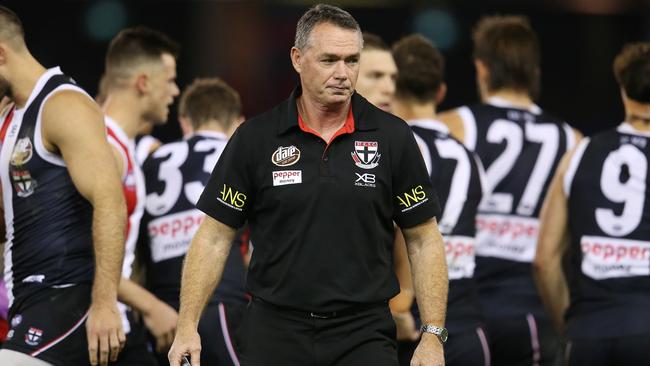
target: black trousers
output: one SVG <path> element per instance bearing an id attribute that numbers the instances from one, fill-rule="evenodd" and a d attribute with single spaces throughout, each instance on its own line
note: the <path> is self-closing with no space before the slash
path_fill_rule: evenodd
<path id="1" fill-rule="evenodd" d="M 548 318 L 529 314 L 521 316 L 504 318 L 485 318 L 492 357 L 492 364 L 498 366 L 554 366 L 559 356 L 559 339 Z"/>
<path id="2" fill-rule="evenodd" d="M 579 339 L 571 340 L 567 343 L 565 351 L 565 365 L 578 366 L 584 365 L 597 366 L 616 366 L 620 365 L 631 366 L 642 366 L 650 365 L 650 334 L 644 334 L 640 335 L 605 339 Z"/>
<path id="3" fill-rule="evenodd" d="M 395 324 L 390 313 L 387 303 L 350 309 L 331 317 L 311 316 L 310 313 L 280 308 L 255 298 L 248 306 L 237 334 L 241 366 L 282 365 L 319 366 L 323 365 L 352 366 L 362 365 L 385 366 L 398 366 L 395 337 Z"/>

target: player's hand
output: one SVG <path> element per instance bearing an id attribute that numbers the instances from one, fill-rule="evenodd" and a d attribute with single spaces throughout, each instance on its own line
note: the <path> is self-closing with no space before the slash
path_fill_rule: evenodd
<path id="1" fill-rule="evenodd" d="M 396 337 L 398 341 L 416 341 L 420 336 L 420 332 L 416 328 L 414 319 L 409 310 L 405 312 L 397 313 L 393 313 L 393 318 L 396 324 Z"/>
<path id="2" fill-rule="evenodd" d="M 117 307 L 117 302 L 93 302 L 89 310 L 89 314 L 86 323 L 89 357 L 91 365 L 96 366 L 96 365 L 107 366 L 109 361 L 116 361 L 119 354 L 125 343 L 126 339 L 122 326 L 122 322 L 120 314 Z"/>
<path id="3" fill-rule="evenodd" d="M 445 364 L 443 345 L 437 337 L 436 335 L 428 333 L 423 333 L 422 337 L 415 351 L 410 364 L 412 366 L 444 366 Z"/>
<path id="4" fill-rule="evenodd" d="M 200 362 L 201 344 L 200 337 L 196 329 L 183 329 L 179 328 L 177 332 L 170 350 L 168 354 L 168 359 L 171 366 L 181 366 L 181 361 L 183 356 L 189 356 L 192 366 L 200 366 Z"/>
<path id="5" fill-rule="evenodd" d="M 168 350 L 174 339 L 178 318 L 178 314 L 175 309 L 170 306 L 163 301 L 157 300 L 150 305 L 150 306 L 143 314 L 144 323 L 156 340 L 156 348 L 157 352 L 162 352 Z"/>

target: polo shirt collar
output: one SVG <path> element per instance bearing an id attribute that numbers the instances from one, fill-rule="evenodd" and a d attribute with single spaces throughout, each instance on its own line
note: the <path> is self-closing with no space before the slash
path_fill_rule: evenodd
<path id="1" fill-rule="evenodd" d="M 355 92 L 352 96 L 351 104 L 354 122 L 354 129 L 362 131 L 378 129 L 378 125 L 375 119 L 364 118 L 368 108 L 374 108 L 366 99 Z M 291 93 L 286 103 L 288 103 L 285 115 L 278 125 L 278 134 L 281 135 L 293 128 L 299 128 L 297 105 L 297 99 L 302 93 L 302 89 L 299 84 Z"/>

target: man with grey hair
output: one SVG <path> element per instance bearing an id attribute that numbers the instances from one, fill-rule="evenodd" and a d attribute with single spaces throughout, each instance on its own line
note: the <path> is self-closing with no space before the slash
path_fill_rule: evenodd
<path id="1" fill-rule="evenodd" d="M 448 284 L 444 248 L 435 218 L 440 208 L 423 160 L 411 131 L 402 120 L 374 106 L 355 92 L 362 42 L 359 25 L 350 14 L 336 7 L 320 4 L 309 9 L 298 22 L 295 45 L 291 50 L 292 65 L 300 76 L 300 84 L 287 100 L 268 112 L 244 122 L 235 133 L 222 154 L 197 205 L 207 215 L 191 243 L 183 271 L 180 312 L 176 338 L 169 354 L 170 365 L 180 366 L 183 356 L 189 357 L 193 366 L 199 365 L 201 344 L 197 329 L 201 312 L 221 275 L 235 230 L 248 221 L 254 246 L 247 282 L 252 297 L 238 333 L 241 365 L 248 365 L 397 365 L 394 323 L 388 307 L 388 300 L 397 294 L 399 287 L 392 267 L 393 221 L 402 229 L 407 245 L 425 331 L 413 358 L 412 365 L 444 365 L 442 342 L 446 340 L 444 325 Z"/>

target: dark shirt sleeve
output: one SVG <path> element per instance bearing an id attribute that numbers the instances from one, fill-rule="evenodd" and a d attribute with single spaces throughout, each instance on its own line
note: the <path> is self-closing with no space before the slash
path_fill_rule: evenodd
<path id="1" fill-rule="evenodd" d="M 412 133 L 409 128 L 404 134 L 400 142 L 396 147 L 397 159 L 394 159 L 393 174 L 393 196 L 394 215 L 393 220 L 402 228 L 410 228 L 440 215 L 440 207 L 437 194 L 431 182 L 423 158 Z"/>
<path id="2" fill-rule="evenodd" d="M 247 219 L 247 215 L 253 199 L 251 168 L 248 163 L 252 160 L 242 131 L 243 124 L 235 133 L 226 146 L 217 163 L 203 192 L 197 204 L 197 208 L 216 220 L 233 228 L 240 228 Z"/>

